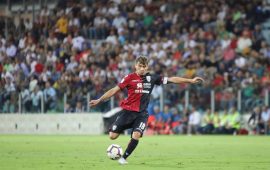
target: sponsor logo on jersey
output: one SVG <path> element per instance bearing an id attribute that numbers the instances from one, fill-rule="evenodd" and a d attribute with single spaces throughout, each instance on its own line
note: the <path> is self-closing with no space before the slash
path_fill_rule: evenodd
<path id="1" fill-rule="evenodd" d="M 151 83 L 143 83 L 143 88 L 149 88 L 147 89 L 151 88 Z"/>
<path id="2" fill-rule="evenodd" d="M 139 94 L 144 93 L 149 94 L 151 92 L 147 90 L 138 89 L 140 90 L 135 90 L 135 93 L 141 93 Z"/>
<path id="3" fill-rule="evenodd" d="M 143 84 L 141 83 L 137 83 L 137 88 L 143 88 Z"/>
<path id="4" fill-rule="evenodd" d="M 139 82 L 141 80 L 132 80 L 132 82 Z"/>

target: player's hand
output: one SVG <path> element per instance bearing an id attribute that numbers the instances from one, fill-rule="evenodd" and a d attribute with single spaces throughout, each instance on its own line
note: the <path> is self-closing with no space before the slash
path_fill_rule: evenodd
<path id="1" fill-rule="evenodd" d="M 204 79 L 200 77 L 196 77 L 192 79 L 192 83 L 195 84 L 203 84 L 204 83 Z"/>
<path id="2" fill-rule="evenodd" d="M 100 103 L 100 99 L 96 99 L 98 100 L 91 100 L 89 103 L 89 104 L 91 107 L 94 106 L 98 105 Z"/>

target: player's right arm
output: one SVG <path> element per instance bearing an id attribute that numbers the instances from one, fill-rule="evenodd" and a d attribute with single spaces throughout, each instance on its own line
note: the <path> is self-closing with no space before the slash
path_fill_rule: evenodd
<path id="1" fill-rule="evenodd" d="M 95 106 L 99 104 L 101 102 L 111 97 L 117 93 L 117 92 L 121 90 L 119 86 L 116 86 L 114 87 L 106 92 L 106 93 L 99 98 L 100 99 L 95 100 L 91 100 L 89 103 L 90 106 Z"/>
<path id="2" fill-rule="evenodd" d="M 111 97 L 117 93 L 119 91 L 127 87 L 129 83 L 130 79 L 129 75 L 128 75 L 124 77 L 118 85 L 113 88 L 109 90 L 102 96 L 99 99 L 95 100 L 91 100 L 89 103 L 90 106 L 94 106 L 107 99 Z"/>

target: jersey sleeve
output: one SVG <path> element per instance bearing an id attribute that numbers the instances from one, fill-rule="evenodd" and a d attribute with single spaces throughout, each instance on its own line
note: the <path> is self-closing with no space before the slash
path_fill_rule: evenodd
<path id="1" fill-rule="evenodd" d="M 168 77 L 164 77 L 159 75 L 154 75 L 155 79 L 155 80 L 154 84 L 159 85 L 166 84 L 170 83 L 168 81 Z"/>
<path id="2" fill-rule="evenodd" d="M 118 85 L 120 88 L 122 90 L 127 87 L 128 83 L 129 85 L 130 78 L 129 77 L 131 76 L 128 75 L 126 76 L 122 79 L 120 83 L 118 83 Z"/>

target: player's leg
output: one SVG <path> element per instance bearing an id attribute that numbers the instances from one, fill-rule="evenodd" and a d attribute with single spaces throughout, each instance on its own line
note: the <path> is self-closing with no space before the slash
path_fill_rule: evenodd
<path id="1" fill-rule="evenodd" d="M 129 155 L 130 157 L 130 155 L 135 149 L 138 144 L 139 140 L 139 138 L 143 137 L 142 136 L 142 133 L 137 131 L 134 131 L 132 134 L 131 140 L 130 141 L 123 155 L 118 161 L 119 163 L 123 165 L 128 164 L 128 162 L 126 160 Z"/>
<path id="2" fill-rule="evenodd" d="M 131 139 L 124 153 L 123 158 L 126 159 L 127 159 L 127 157 L 131 155 L 131 154 L 135 149 L 137 146 L 139 142 L 139 140 L 143 135 L 144 130 L 145 130 L 148 117 L 148 114 L 146 113 L 141 113 L 141 115 L 136 118 L 133 124 L 133 130 L 132 134 Z"/>
<path id="3" fill-rule="evenodd" d="M 119 114 L 109 130 L 109 138 L 112 140 L 114 140 L 118 138 L 121 132 L 127 128 L 127 127 L 131 125 L 132 122 L 129 119 L 129 115 L 128 111 L 124 110 L 122 110 Z"/>

